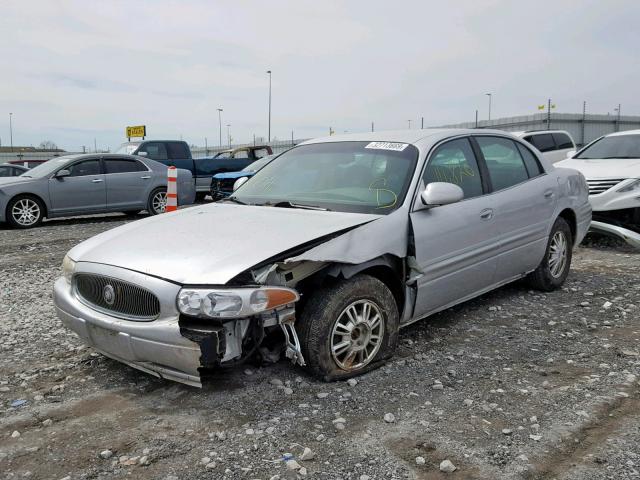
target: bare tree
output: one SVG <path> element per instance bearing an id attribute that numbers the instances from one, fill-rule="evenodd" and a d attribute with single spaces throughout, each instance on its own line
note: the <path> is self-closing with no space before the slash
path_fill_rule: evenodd
<path id="1" fill-rule="evenodd" d="M 39 144 L 38 148 L 46 150 L 57 150 L 58 148 L 56 144 L 53 141 L 49 140 L 44 140 L 46 141 L 43 141 Z"/>

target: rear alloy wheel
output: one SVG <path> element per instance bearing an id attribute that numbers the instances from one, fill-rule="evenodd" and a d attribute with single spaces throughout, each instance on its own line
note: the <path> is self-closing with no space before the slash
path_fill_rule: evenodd
<path id="1" fill-rule="evenodd" d="M 41 201 L 33 197 L 27 196 L 19 196 L 10 201 L 7 208 L 7 219 L 11 225 L 17 228 L 24 229 L 32 228 L 40 224 L 44 216 L 44 206 Z"/>
<path id="2" fill-rule="evenodd" d="M 148 206 L 147 211 L 152 215 L 157 215 L 165 212 L 167 201 L 167 196 L 166 189 L 157 189 L 152 192 L 149 198 Z"/>
<path id="3" fill-rule="evenodd" d="M 327 380 L 344 379 L 359 375 L 379 366 L 394 353 L 397 342 L 399 325 L 399 316 L 396 302 L 389 288 L 378 279 L 367 275 L 358 275 L 350 279 L 339 281 L 335 284 L 316 291 L 304 307 L 296 326 L 306 364 L 313 373 Z"/>
<path id="4" fill-rule="evenodd" d="M 535 271 L 530 274 L 528 278 L 532 286 L 537 289 L 544 291 L 552 291 L 561 287 L 564 283 L 569 273 L 572 257 L 572 250 L 573 240 L 571 230 L 565 219 L 559 217 L 555 222 L 550 233 L 545 256 L 540 264 Z"/>

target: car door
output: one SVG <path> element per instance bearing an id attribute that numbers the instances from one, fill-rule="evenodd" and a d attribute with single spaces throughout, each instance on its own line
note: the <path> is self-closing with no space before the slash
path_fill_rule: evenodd
<path id="1" fill-rule="evenodd" d="M 483 161 L 486 165 L 491 185 L 494 204 L 496 233 L 500 238 L 500 251 L 497 264 L 496 281 L 503 282 L 522 275 L 536 268 L 544 255 L 549 230 L 557 199 L 557 181 L 551 176 L 546 174 L 532 151 L 524 145 L 509 138 L 494 136 L 473 136 Z"/>
<path id="2" fill-rule="evenodd" d="M 7 177 L 14 176 L 13 169 L 12 167 L 2 165 L 4 166 L 0 166 L 0 177 Z"/>
<path id="3" fill-rule="evenodd" d="M 73 214 L 104 211 L 106 207 L 106 194 L 105 177 L 102 170 L 102 164 L 99 157 L 81 159 L 72 164 L 64 166 L 63 169 L 69 170 L 70 174 L 64 177 L 56 177 L 55 175 L 48 180 L 52 214 L 56 215 L 67 214 Z"/>
<path id="4" fill-rule="evenodd" d="M 435 148 L 429 156 L 422 178 L 421 191 L 431 182 L 444 182 L 453 183 L 461 187 L 465 196 L 462 201 L 447 205 L 424 208 L 419 197 L 410 216 L 415 246 L 415 257 L 422 274 L 417 280 L 417 293 L 414 317 L 421 317 L 474 296 L 490 288 L 493 283 L 497 263 L 496 256 L 498 248 L 492 197 L 486 194 L 487 188 L 469 138 L 463 137 L 448 141 Z"/>
<path id="5" fill-rule="evenodd" d="M 152 183 L 152 172 L 141 162 L 130 157 L 103 157 L 105 172 L 107 207 L 110 210 L 118 211 L 139 208 L 143 210 L 146 206 Z"/>

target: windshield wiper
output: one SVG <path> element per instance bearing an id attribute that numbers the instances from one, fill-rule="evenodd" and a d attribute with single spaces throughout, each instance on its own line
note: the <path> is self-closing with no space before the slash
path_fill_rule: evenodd
<path id="1" fill-rule="evenodd" d="M 223 202 L 231 202 L 242 205 L 246 205 L 248 204 L 239 200 L 234 196 L 231 196 L 224 199 Z"/>
<path id="2" fill-rule="evenodd" d="M 280 201 L 275 203 L 267 202 L 261 205 L 283 208 L 295 208 L 311 210 L 326 211 L 330 211 L 330 209 L 317 206 L 313 205 L 307 205 L 303 204 L 293 203 L 289 201 Z"/>

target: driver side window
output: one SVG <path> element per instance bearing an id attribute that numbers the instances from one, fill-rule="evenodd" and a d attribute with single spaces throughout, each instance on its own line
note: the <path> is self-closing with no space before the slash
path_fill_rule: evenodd
<path id="1" fill-rule="evenodd" d="M 88 160 L 79 162 L 74 164 L 67 169 L 70 171 L 70 177 L 75 177 L 93 175 L 100 175 L 101 173 L 100 160 L 96 159 L 91 159 L 93 160 Z"/>
<path id="2" fill-rule="evenodd" d="M 438 147 L 432 154 L 429 159 L 423 177 L 424 185 L 434 182 L 444 182 L 456 184 L 463 190 L 465 199 L 476 197 L 483 194 L 482 183 L 477 161 L 468 138 L 462 138 L 445 143 Z"/>

